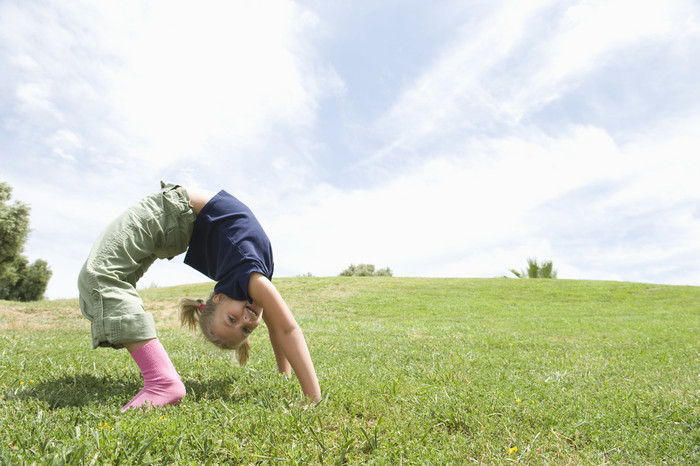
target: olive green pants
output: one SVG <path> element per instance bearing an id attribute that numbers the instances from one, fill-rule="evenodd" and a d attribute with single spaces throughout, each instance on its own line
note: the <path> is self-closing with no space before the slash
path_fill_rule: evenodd
<path id="1" fill-rule="evenodd" d="M 138 341 L 156 338 L 156 330 L 152 315 L 144 311 L 143 303 L 135 288 L 137 282 L 156 259 L 172 258 L 187 249 L 196 217 L 186 190 L 181 186 L 161 183 L 161 190 L 145 198 L 130 208 L 105 228 L 98 238 L 79 274 L 78 282 L 80 307 L 83 315 L 91 321 L 92 347 L 105 346 L 122 349 L 124 342 Z"/>

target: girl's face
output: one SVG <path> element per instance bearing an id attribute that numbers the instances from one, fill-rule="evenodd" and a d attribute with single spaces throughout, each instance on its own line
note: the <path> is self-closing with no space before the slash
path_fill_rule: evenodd
<path id="1" fill-rule="evenodd" d="M 236 346 L 251 334 L 259 324 L 262 318 L 263 310 L 260 306 L 255 303 L 251 304 L 247 301 L 241 301 L 232 299 L 222 293 L 218 293 L 212 298 L 217 307 L 214 318 L 214 323 L 212 330 L 216 336 L 232 345 Z"/>

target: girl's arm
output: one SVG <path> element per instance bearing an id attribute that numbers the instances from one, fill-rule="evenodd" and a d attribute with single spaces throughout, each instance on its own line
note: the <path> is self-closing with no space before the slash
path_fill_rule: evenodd
<path id="1" fill-rule="evenodd" d="M 285 374 L 289 378 L 291 375 L 291 370 L 290 365 L 282 349 L 281 345 L 280 336 L 276 333 L 272 327 L 268 325 L 268 331 L 272 348 L 275 356 L 278 368 L 279 373 Z M 263 311 L 263 318 L 265 321 L 265 315 Z"/>
<path id="2" fill-rule="evenodd" d="M 288 361 L 297 376 L 303 392 L 311 401 L 316 402 L 320 401 L 321 395 L 320 388 L 313 364 L 301 329 L 297 323 L 287 305 L 272 283 L 262 274 L 255 272 L 250 275 L 249 288 L 249 293 L 253 300 L 263 307 L 263 319 L 268 327 L 273 348 L 279 368 L 288 373 L 288 366 L 284 363 Z"/>

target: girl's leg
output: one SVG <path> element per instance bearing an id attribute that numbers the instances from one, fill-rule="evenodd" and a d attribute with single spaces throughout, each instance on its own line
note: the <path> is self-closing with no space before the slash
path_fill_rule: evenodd
<path id="1" fill-rule="evenodd" d="M 144 387 L 131 401 L 121 408 L 122 413 L 130 408 L 140 407 L 145 405 L 158 406 L 169 404 L 177 404 L 186 394 L 185 388 L 166 351 L 158 339 L 153 339 L 144 341 L 123 343 L 130 352 L 142 373 L 144 380 Z"/>

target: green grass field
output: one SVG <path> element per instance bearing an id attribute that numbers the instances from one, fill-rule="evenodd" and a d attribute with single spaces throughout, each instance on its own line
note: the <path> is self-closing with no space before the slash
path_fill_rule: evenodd
<path id="1" fill-rule="evenodd" d="M 126 350 L 90 349 L 89 328 L 73 300 L 24 304 L 0 302 L 0 462 L 4 464 L 444 464 L 662 464 L 698 464 L 700 460 L 700 288 L 640 284 L 560 280 L 371 278 L 276 278 L 276 283 L 304 330 L 324 395 L 320 405 L 302 410 L 299 384 L 276 374 L 274 359 L 263 325 L 252 336 L 253 354 L 245 369 L 234 365 L 230 356 L 178 328 L 174 308 L 179 296 L 205 296 L 210 285 L 143 290 L 146 308 L 155 314 L 160 336 L 189 392 L 180 405 L 122 414 L 118 411 L 141 387 L 141 376 Z"/>

